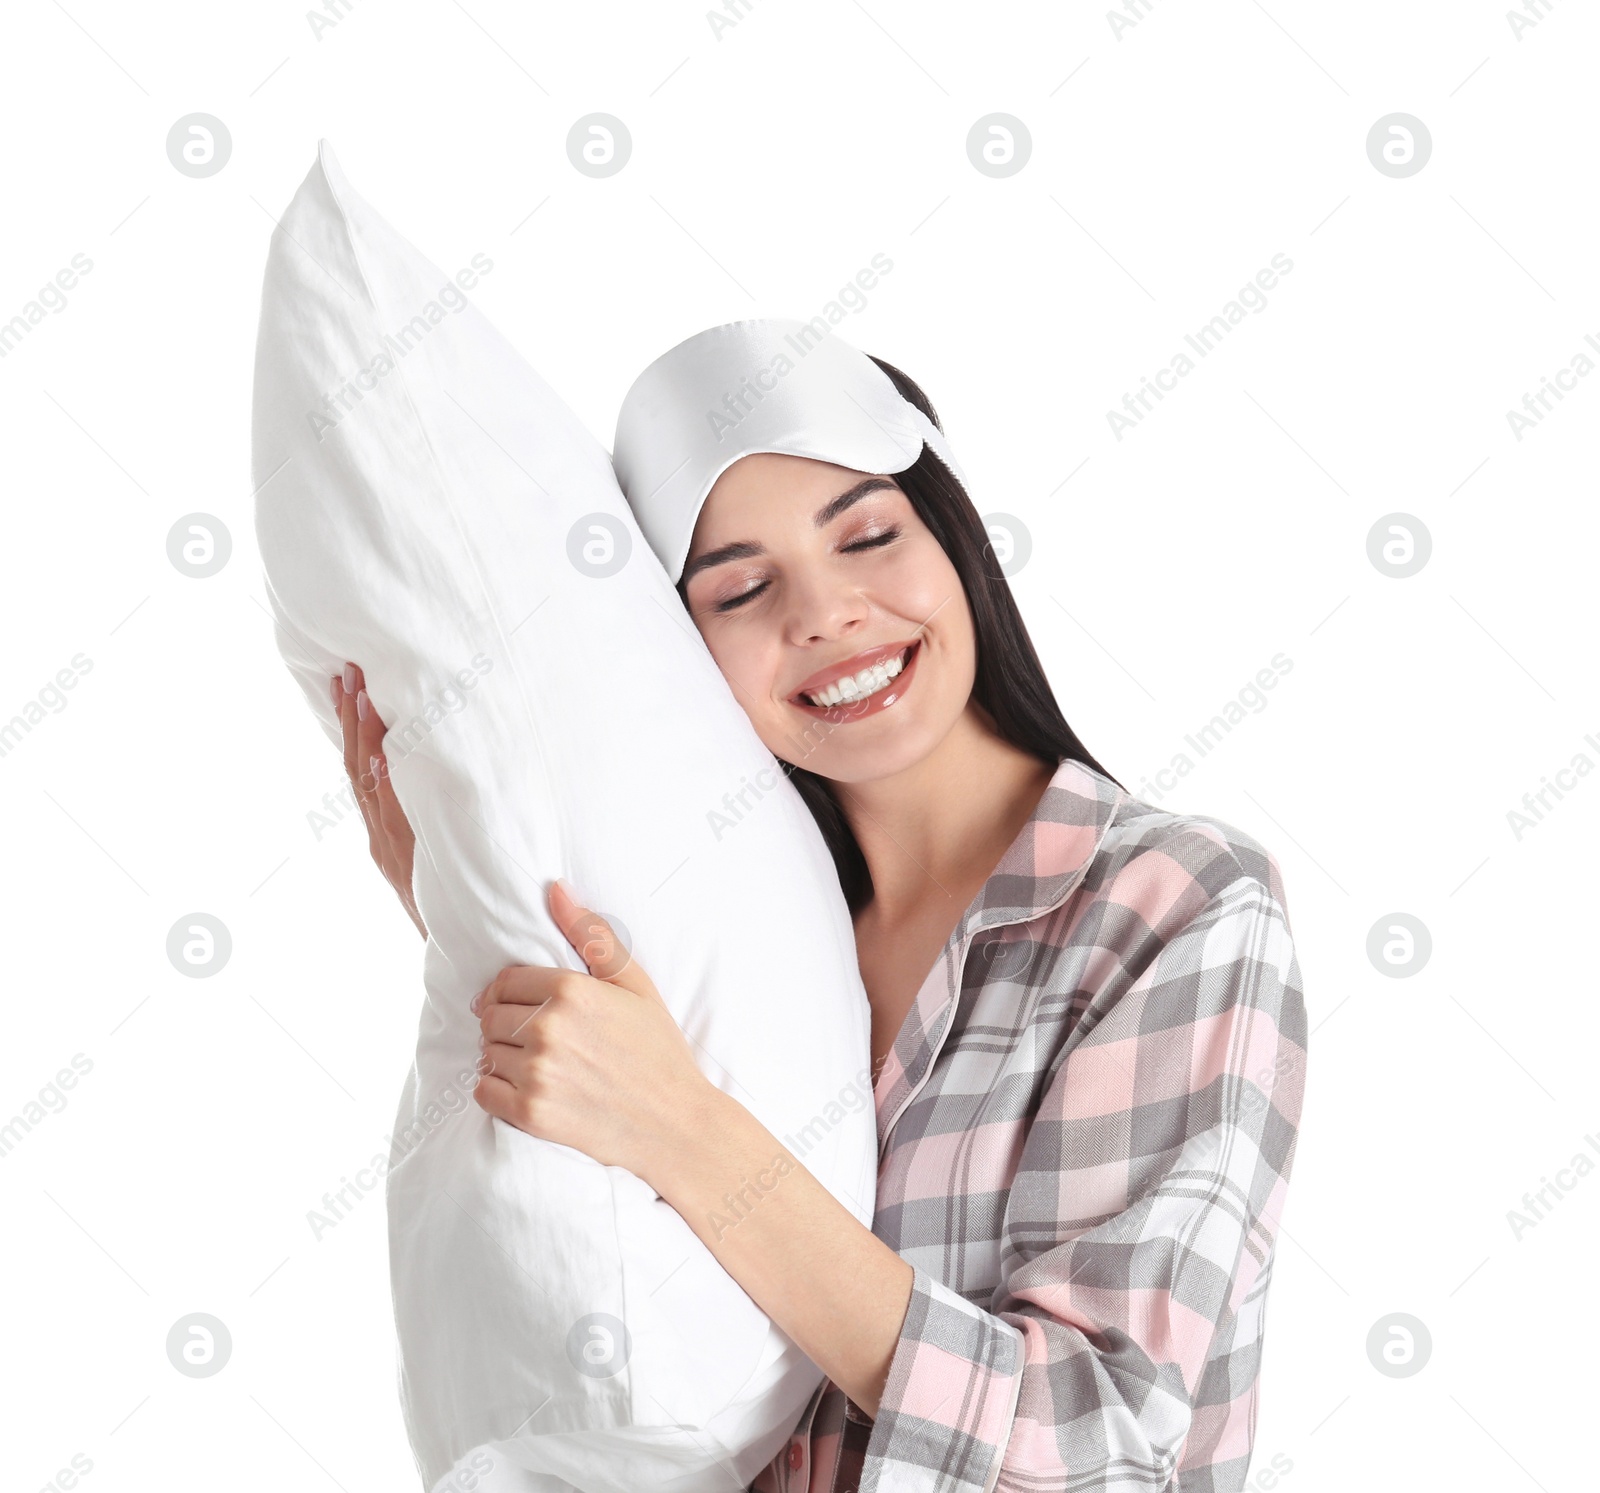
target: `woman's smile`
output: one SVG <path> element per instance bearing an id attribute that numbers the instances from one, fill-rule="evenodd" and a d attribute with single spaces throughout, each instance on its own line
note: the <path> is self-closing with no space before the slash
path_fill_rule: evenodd
<path id="1" fill-rule="evenodd" d="M 836 724 L 858 721 L 881 712 L 904 697 L 914 680 L 916 663 L 922 651 L 920 638 L 907 643 L 889 643 L 859 652 L 808 677 L 788 698 L 791 705 L 808 715 Z"/>

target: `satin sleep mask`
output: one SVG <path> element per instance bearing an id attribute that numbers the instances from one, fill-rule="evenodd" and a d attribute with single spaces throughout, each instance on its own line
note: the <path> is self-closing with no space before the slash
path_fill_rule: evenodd
<path id="1" fill-rule="evenodd" d="M 911 467 L 927 444 L 965 487 L 965 480 L 940 429 L 903 397 L 875 362 L 822 325 L 782 319 L 737 321 L 710 328 L 678 344 L 646 367 L 628 390 L 619 413 L 612 457 L 615 474 L 641 530 L 675 585 L 682 574 L 698 514 L 714 482 L 736 460 L 753 453 L 780 453 L 816 459 L 868 474 L 891 475 Z"/>

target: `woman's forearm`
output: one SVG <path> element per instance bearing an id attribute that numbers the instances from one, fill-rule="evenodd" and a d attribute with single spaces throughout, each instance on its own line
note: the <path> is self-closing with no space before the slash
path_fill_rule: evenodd
<path id="1" fill-rule="evenodd" d="M 913 1268 L 856 1219 L 744 1106 L 707 1083 L 697 1112 L 646 1181 L 678 1212 L 758 1306 L 868 1415 L 875 1416 L 911 1294 Z"/>

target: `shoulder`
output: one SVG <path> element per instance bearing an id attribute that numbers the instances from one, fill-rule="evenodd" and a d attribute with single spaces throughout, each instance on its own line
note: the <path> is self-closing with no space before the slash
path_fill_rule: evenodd
<path id="1" fill-rule="evenodd" d="M 1166 935 L 1206 911 L 1224 906 L 1253 905 L 1281 918 L 1287 928 L 1288 914 L 1281 869 L 1274 854 L 1252 834 L 1217 816 L 1169 810 L 1122 792 L 1084 877 L 1083 890 L 1138 915 L 1147 926 Z"/>
<path id="2" fill-rule="evenodd" d="M 1215 815 L 1174 812 L 1122 794 L 1087 870 L 1073 923 L 1076 939 L 1117 956 L 1098 965 L 1096 997 L 1108 1010 L 1137 988 L 1159 999 L 1168 1017 L 1174 1010 L 1219 1017 L 1244 1009 L 1268 1013 L 1283 1037 L 1305 1047 L 1306 1025 L 1300 972 L 1277 859 L 1254 835 Z"/>

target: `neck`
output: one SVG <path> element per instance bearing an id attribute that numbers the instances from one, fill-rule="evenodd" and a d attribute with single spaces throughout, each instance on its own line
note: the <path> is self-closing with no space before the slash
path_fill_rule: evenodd
<path id="1" fill-rule="evenodd" d="M 834 783 L 833 788 L 872 876 L 874 918 L 895 923 L 932 898 L 948 898 L 964 909 L 1035 810 L 1056 768 L 1001 738 L 990 716 L 973 701 L 933 753 L 896 775 L 861 783 Z"/>

